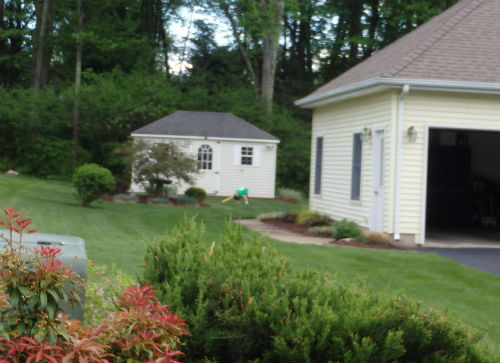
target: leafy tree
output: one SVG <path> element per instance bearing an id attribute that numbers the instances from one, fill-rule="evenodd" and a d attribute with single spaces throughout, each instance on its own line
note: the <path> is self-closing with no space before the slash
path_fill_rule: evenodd
<path id="1" fill-rule="evenodd" d="M 164 184 L 171 184 L 176 179 L 191 182 L 193 174 L 197 173 L 197 164 L 194 158 L 187 155 L 173 142 L 159 143 L 149 143 L 142 140 L 135 140 L 129 142 L 122 152 L 132 170 L 132 177 L 134 182 L 139 183 L 148 183 L 155 186 L 155 196 L 160 197 L 164 195 Z"/>

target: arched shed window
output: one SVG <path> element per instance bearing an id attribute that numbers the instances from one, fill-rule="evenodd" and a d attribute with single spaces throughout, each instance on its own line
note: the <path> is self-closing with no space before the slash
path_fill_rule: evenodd
<path id="1" fill-rule="evenodd" d="M 212 148 L 208 145 L 204 144 L 199 147 L 198 152 L 198 169 L 209 170 L 213 169 L 212 168 L 213 152 Z"/>

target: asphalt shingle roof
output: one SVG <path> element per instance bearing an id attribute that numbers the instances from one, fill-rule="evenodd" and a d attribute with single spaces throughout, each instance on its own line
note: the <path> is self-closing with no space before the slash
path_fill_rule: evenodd
<path id="1" fill-rule="evenodd" d="M 487 83 L 500 83 L 500 0 L 462 0 L 450 8 L 386 47 L 349 70 L 316 90 L 311 95 L 318 94 L 374 78 L 392 78 Z"/>
<path id="2" fill-rule="evenodd" d="M 189 136 L 216 137 L 227 138 L 248 139 L 277 140 L 277 138 L 234 115 L 229 113 L 211 112 L 181 111 L 177 111 L 137 130 L 133 132 L 133 134 Z"/>

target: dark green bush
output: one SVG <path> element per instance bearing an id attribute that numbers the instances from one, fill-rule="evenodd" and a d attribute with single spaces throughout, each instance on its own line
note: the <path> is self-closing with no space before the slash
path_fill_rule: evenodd
<path id="1" fill-rule="evenodd" d="M 205 243 L 204 228 L 193 219 L 185 219 L 183 223 L 175 228 L 169 235 L 156 237 L 148 246 L 145 258 L 145 279 L 159 290 L 162 302 L 166 303 L 183 317 L 191 334 L 183 350 L 186 354 L 186 361 L 195 362 L 207 361 L 228 362 L 258 361 L 275 362 L 447 362 L 455 361 L 470 362 L 488 361 L 490 357 L 475 345 L 479 339 L 465 327 L 433 312 L 422 312 L 417 303 L 405 297 L 388 297 L 370 292 L 362 285 L 347 286 L 317 271 L 294 271 L 287 261 L 260 239 L 245 240 L 241 226 L 229 223 L 219 240 L 209 246 Z"/>
<path id="2" fill-rule="evenodd" d="M 84 164 L 76 170 L 72 177 L 72 181 L 80 197 L 82 206 L 86 206 L 96 199 L 100 196 L 113 190 L 114 186 L 114 179 L 110 171 L 96 164 Z"/>
<path id="3" fill-rule="evenodd" d="M 206 192 L 204 189 L 196 187 L 189 187 L 184 193 L 185 196 L 189 197 L 194 198 L 198 201 L 203 201 L 206 197 Z"/>
<path id="4" fill-rule="evenodd" d="M 353 238 L 360 241 L 364 241 L 364 236 L 359 226 L 354 222 L 346 219 L 342 219 L 342 220 L 334 222 L 333 224 L 332 237 L 335 239 L 349 238 Z"/>

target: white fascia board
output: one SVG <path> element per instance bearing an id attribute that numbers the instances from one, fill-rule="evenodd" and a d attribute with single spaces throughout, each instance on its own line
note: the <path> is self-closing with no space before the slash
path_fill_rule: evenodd
<path id="1" fill-rule="evenodd" d="M 386 89 L 401 88 L 406 84 L 410 85 L 412 90 L 422 90 L 469 93 L 476 93 L 500 95 L 500 83 L 484 83 L 431 80 L 393 78 L 374 78 L 368 80 L 303 98 L 295 101 L 295 105 L 305 108 L 314 108 L 323 105 L 351 98 L 358 97 L 381 91 Z"/>
<path id="2" fill-rule="evenodd" d="M 213 137 L 207 137 L 208 140 L 228 141 L 247 142 L 269 143 L 272 143 L 276 144 L 280 143 L 280 140 L 272 139 L 253 139 L 233 138 Z"/>
<path id="3" fill-rule="evenodd" d="M 177 139 L 190 139 L 203 140 L 226 141 L 251 142 L 268 143 L 273 143 L 277 144 L 280 143 L 280 140 L 262 139 L 254 139 L 234 138 L 212 137 L 197 136 L 181 135 L 173 135 L 151 134 L 131 134 L 132 137 L 151 138 Z"/>
<path id="4" fill-rule="evenodd" d="M 131 134 L 132 137 L 152 138 L 156 138 L 175 139 L 207 139 L 204 137 L 198 136 L 178 135 L 173 135 L 153 134 Z"/>

